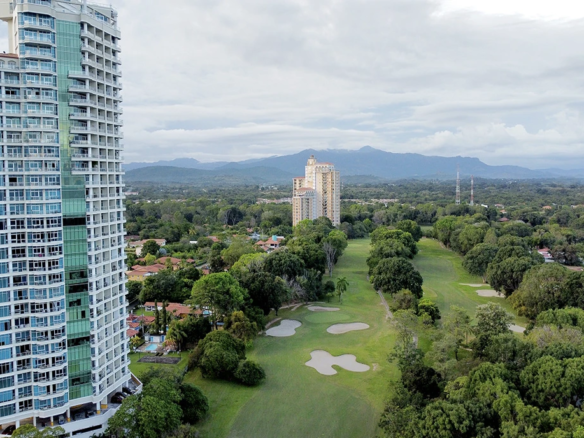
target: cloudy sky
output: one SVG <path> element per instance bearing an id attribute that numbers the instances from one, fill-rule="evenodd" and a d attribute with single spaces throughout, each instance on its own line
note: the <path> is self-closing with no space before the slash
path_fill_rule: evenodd
<path id="1" fill-rule="evenodd" d="M 518 164 L 534 168 L 550 167 L 579 168 L 584 154 L 584 3 L 569 0 L 175 0 L 110 0 L 119 11 L 122 33 L 126 162 L 192 157 L 201 161 L 238 160 L 293 153 L 308 148 L 332 148 L 355 149 L 367 145 L 393 152 L 415 152 L 431 155 L 478 157 L 489 164 Z"/>

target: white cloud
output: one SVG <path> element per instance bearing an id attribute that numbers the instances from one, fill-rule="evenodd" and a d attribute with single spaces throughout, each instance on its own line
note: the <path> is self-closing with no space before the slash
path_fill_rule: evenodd
<path id="1" fill-rule="evenodd" d="M 259 0 L 175 0 L 167 5 L 157 0 L 114 0 L 122 31 L 126 161 L 151 161 L 188 156 L 204 161 L 255 158 L 265 155 L 286 154 L 309 148 L 357 148 L 367 144 L 387 151 L 475 155 L 489 163 L 509 163 L 536 166 L 548 162 L 571 168 L 584 154 L 584 133 L 580 127 L 584 108 L 584 45 L 584 26 L 575 19 L 584 17 L 584 6 L 573 1 L 467 0 Z"/>

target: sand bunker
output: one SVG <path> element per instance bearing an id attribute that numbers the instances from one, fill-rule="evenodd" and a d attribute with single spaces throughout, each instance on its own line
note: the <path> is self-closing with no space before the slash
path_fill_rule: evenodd
<path id="1" fill-rule="evenodd" d="M 489 286 L 486 284 L 474 284 L 460 283 L 460 285 L 472 287 L 478 288 L 479 287 Z"/>
<path id="2" fill-rule="evenodd" d="M 511 331 L 519 333 L 523 333 L 525 330 L 525 328 L 514 324 L 511 324 L 509 328 Z"/>
<path id="3" fill-rule="evenodd" d="M 293 336 L 296 332 L 296 328 L 300 327 L 301 323 L 299 321 L 286 319 L 281 321 L 281 324 L 275 327 L 271 328 L 266 331 L 266 335 L 270 336 L 279 337 L 286 337 Z"/>
<path id="4" fill-rule="evenodd" d="M 351 331 L 364 330 L 370 327 L 368 324 L 362 323 L 346 323 L 342 324 L 335 324 L 327 328 L 327 332 L 334 334 L 343 334 Z"/>
<path id="5" fill-rule="evenodd" d="M 338 372 L 331 366 L 336 365 L 349 371 L 358 372 L 364 372 L 370 369 L 369 365 L 362 364 L 356 361 L 356 356 L 350 354 L 346 354 L 335 357 L 326 351 L 320 350 L 311 351 L 311 360 L 310 360 L 304 364 L 315 369 L 321 374 L 326 375 L 334 375 Z"/>
<path id="6" fill-rule="evenodd" d="M 331 307 L 313 306 L 307 306 L 308 310 L 315 312 L 324 312 L 339 311 L 340 309 L 335 307 Z"/>
<path id="7" fill-rule="evenodd" d="M 477 294 L 482 297 L 497 297 L 502 298 L 506 297 L 501 293 L 494 290 L 476 290 Z"/>

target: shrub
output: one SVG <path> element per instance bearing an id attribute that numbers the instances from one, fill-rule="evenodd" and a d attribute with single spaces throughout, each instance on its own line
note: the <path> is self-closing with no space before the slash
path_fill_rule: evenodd
<path id="1" fill-rule="evenodd" d="M 197 386 L 187 383 L 182 383 L 180 386 L 182 397 L 180 404 L 183 412 L 183 422 L 194 424 L 206 416 L 209 410 L 209 405 L 207 397 L 204 394 Z"/>
<path id="2" fill-rule="evenodd" d="M 237 354 L 233 349 L 227 348 L 219 343 L 213 342 L 207 344 L 200 360 L 200 366 L 204 375 L 212 377 L 230 379 L 237 368 L 239 362 L 239 358 Z"/>
<path id="3" fill-rule="evenodd" d="M 265 372 L 261 366 L 253 361 L 247 360 L 241 362 L 238 367 L 237 371 L 235 373 L 235 378 L 245 385 L 250 386 L 255 386 L 259 384 L 266 377 Z"/>

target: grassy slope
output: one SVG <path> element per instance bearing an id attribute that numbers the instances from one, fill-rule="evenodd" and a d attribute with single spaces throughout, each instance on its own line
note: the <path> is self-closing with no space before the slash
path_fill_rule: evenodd
<path id="1" fill-rule="evenodd" d="M 130 370 L 139 378 L 142 373 L 152 367 L 168 369 L 169 371 L 182 370 L 187 366 L 188 360 L 188 353 L 185 352 L 180 354 L 181 360 L 178 364 L 174 365 L 159 364 L 145 363 L 140 363 L 137 361 L 148 353 L 134 353 L 128 354 L 131 362 L 130 366 Z M 170 356 L 179 356 L 179 353 L 171 353 Z"/>
<path id="2" fill-rule="evenodd" d="M 424 282 L 424 295 L 437 303 L 442 313 L 447 314 L 451 306 L 455 305 L 464 308 L 473 317 L 477 305 L 484 304 L 490 301 L 500 304 L 510 313 L 516 315 L 511 306 L 505 299 L 480 297 L 476 293 L 477 288 L 461 285 L 460 283 L 478 284 L 482 282 L 482 278 L 468 274 L 462 267 L 462 258 L 452 251 L 442 248 L 438 241 L 429 239 L 422 239 L 418 244 L 420 251 L 413 262 L 422 275 Z M 520 317 L 516 317 L 516 323 L 523 326 L 527 325 L 527 319 Z"/>
<path id="3" fill-rule="evenodd" d="M 368 240 L 350 242 L 349 247 L 337 265 L 335 276 L 346 276 L 351 285 L 339 312 L 313 313 L 304 308 L 281 311 L 279 317 L 297 319 L 303 323 L 295 336 L 287 338 L 259 337 L 247 356 L 265 366 L 268 377 L 265 383 L 258 388 L 247 388 L 228 383 L 202 379 L 197 372 L 189 373 L 188 379 L 201 387 L 210 399 L 211 417 L 199 426 L 205 437 L 268 437 L 275 436 L 298 437 L 367 437 L 375 435 L 377 419 L 383 404 L 389 378 L 396 376 L 396 369 L 387 363 L 386 357 L 393 344 L 393 339 L 379 299 L 366 279 L 367 268 L 365 262 L 369 247 Z M 336 376 L 324 376 L 303 364 L 310 359 L 310 351 L 324 349 L 335 355 L 349 353 L 357 355 L 357 360 L 373 367 L 366 373 L 354 373 L 338 368 Z M 327 326 L 340 321 L 368 323 L 372 329 L 341 335 L 331 335 L 326 332 Z M 336 301 L 329 305 L 339 306 Z"/>

